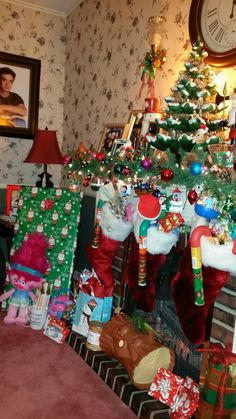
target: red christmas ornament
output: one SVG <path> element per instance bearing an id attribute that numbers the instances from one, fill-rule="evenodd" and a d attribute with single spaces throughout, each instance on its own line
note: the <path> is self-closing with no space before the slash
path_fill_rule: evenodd
<path id="1" fill-rule="evenodd" d="M 65 166 L 69 164 L 70 162 L 71 164 L 72 158 L 70 155 L 65 155 L 63 158 L 63 163 Z"/>
<path id="2" fill-rule="evenodd" d="M 105 158 L 105 154 L 102 152 L 98 152 L 96 155 L 96 160 L 100 162 L 103 162 Z"/>
<path id="3" fill-rule="evenodd" d="M 191 205 L 193 205 L 197 200 L 197 194 L 195 190 L 193 189 L 191 189 L 188 194 L 188 200 Z"/>
<path id="4" fill-rule="evenodd" d="M 122 172 L 124 176 L 129 176 L 131 173 L 131 169 L 129 167 L 125 167 Z"/>
<path id="5" fill-rule="evenodd" d="M 164 169 L 161 172 L 161 178 L 164 182 L 168 182 L 174 178 L 174 174 L 172 170 L 168 168 Z"/>
<path id="6" fill-rule="evenodd" d="M 89 185 L 89 180 L 85 178 L 83 181 L 83 186 L 86 187 Z"/>

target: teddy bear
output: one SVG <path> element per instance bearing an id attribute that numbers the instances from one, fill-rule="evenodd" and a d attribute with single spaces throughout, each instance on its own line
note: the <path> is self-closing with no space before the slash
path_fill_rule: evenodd
<path id="1" fill-rule="evenodd" d="M 48 247 L 48 243 L 44 235 L 38 232 L 34 232 L 27 235 L 23 241 L 21 247 L 18 248 L 11 257 L 9 266 L 7 271 L 7 275 L 12 288 L 4 293 L 0 296 L 0 302 L 7 300 L 9 304 L 7 314 L 4 318 L 4 323 L 9 324 L 26 325 L 29 320 L 29 316 L 28 312 L 31 302 L 36 303 L 37 298 L 33 290 L 41 287 L 43 281 L 43 276 L 49 268 L 50 265 L 47 259 L 46 251 Z"/>

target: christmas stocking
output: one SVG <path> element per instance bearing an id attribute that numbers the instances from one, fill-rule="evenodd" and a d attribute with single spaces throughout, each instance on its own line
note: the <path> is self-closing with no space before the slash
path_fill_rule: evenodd
<path id="1" fill-rule="evenodd" d="M 126 217 L 127 208 L 123 208 L 123 204 L 115 199 L 113 201 L 107 202 L 102 205 L 100 201 L 98 211 L 99 215 L 96 220 L 95 227 L 94 238 L 87 248 L 87 253 L 90 264 L 95 271 L 99 279 L 105 285 L 105 296 L 112 296 L 114 286 L 115 284 L 112 266 L 112 262 L 121 242 L 123 242 L 128 237 L 134 225 L 124 217 Z"/>
<path id="2" fill-rule="evenodd" d="M 99 244 L 98 248 L 92 247 L 92 243 L 89 244 L 87 248 L 87 255 L 90 263 L 92 267 L 95 271 L 100 281 L 104 284 L 105 288 L 105 295 L 110 296 L 112 295 L 115 282 L 114 280 L 114 276 L 112 268 L 112 261 L 121 242 L 114 240 L 110 239 L 103 234 L 102 230 L 100 230 L 99 237 Z"/>
<path id="3" fill-rule="evenodd" d="M 125 273 L 125 280 L 132 295 L 134 300 L 140 309 L 147 312 L 150 312 L 154 309 L 156 292 L 156 287 L 157 275 L 158 271 L 166 259 L 166 256 L 162 254 L 158 255 L 153 255 L 147 252 L 146 263 L 146 281 L 147 283 L 145 287 L 140 287 L 138 283 L 139 257 L 139 246 L 134 236 L 133 235 L 129 257 L 127 267 Z"/>
<path id="4" fill-rule="evenodd" d="M 210 310 L 221 289 L 226 282 L 229 274 L 227 272 L 210 267 L 202 266 L 202 274 L 204 293 L 205 304 L 200 306 L 195 304 L 194 285 L 194 278 L 192 266 L 190 243 L 189 243 L 182 256 L 180 267 L 180 271 L 176 275 L 172 281 L 172 285 L 173 295 L 176 307 L 177 314 L 179 318 L 182 328 L 187 338 L 194 344 L 200 344 L 206 339 L 206 334 L 207 322 Z"/>

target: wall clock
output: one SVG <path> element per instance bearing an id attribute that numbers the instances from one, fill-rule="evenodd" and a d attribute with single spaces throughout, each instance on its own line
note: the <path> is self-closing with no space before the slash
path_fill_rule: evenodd
<path id="1" fill-rule="evenodd" d="M 210 65 L 218 67 L 227 67 L 236 65 L 236 0 L 192 0 L 190 9 L 189 20 L 189 33 L 191 42 L 194 43 L 200 38 L 204 43 L 204 47 L 208 53 L 206 61 Z"/>

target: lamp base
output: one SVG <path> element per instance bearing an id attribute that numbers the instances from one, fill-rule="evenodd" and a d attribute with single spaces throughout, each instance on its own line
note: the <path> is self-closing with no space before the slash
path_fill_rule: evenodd
<path id="1" fill-rule="evenodd" d="M 50 181 L 50 178 L 53 176 L 46 172 L 44 172 L 38 175 L 40 179 L 40 180 L 37 181 L 36 184 L 37 187 L 41 187 L 52 188 L 54 185 L 52 181 Z"/>

